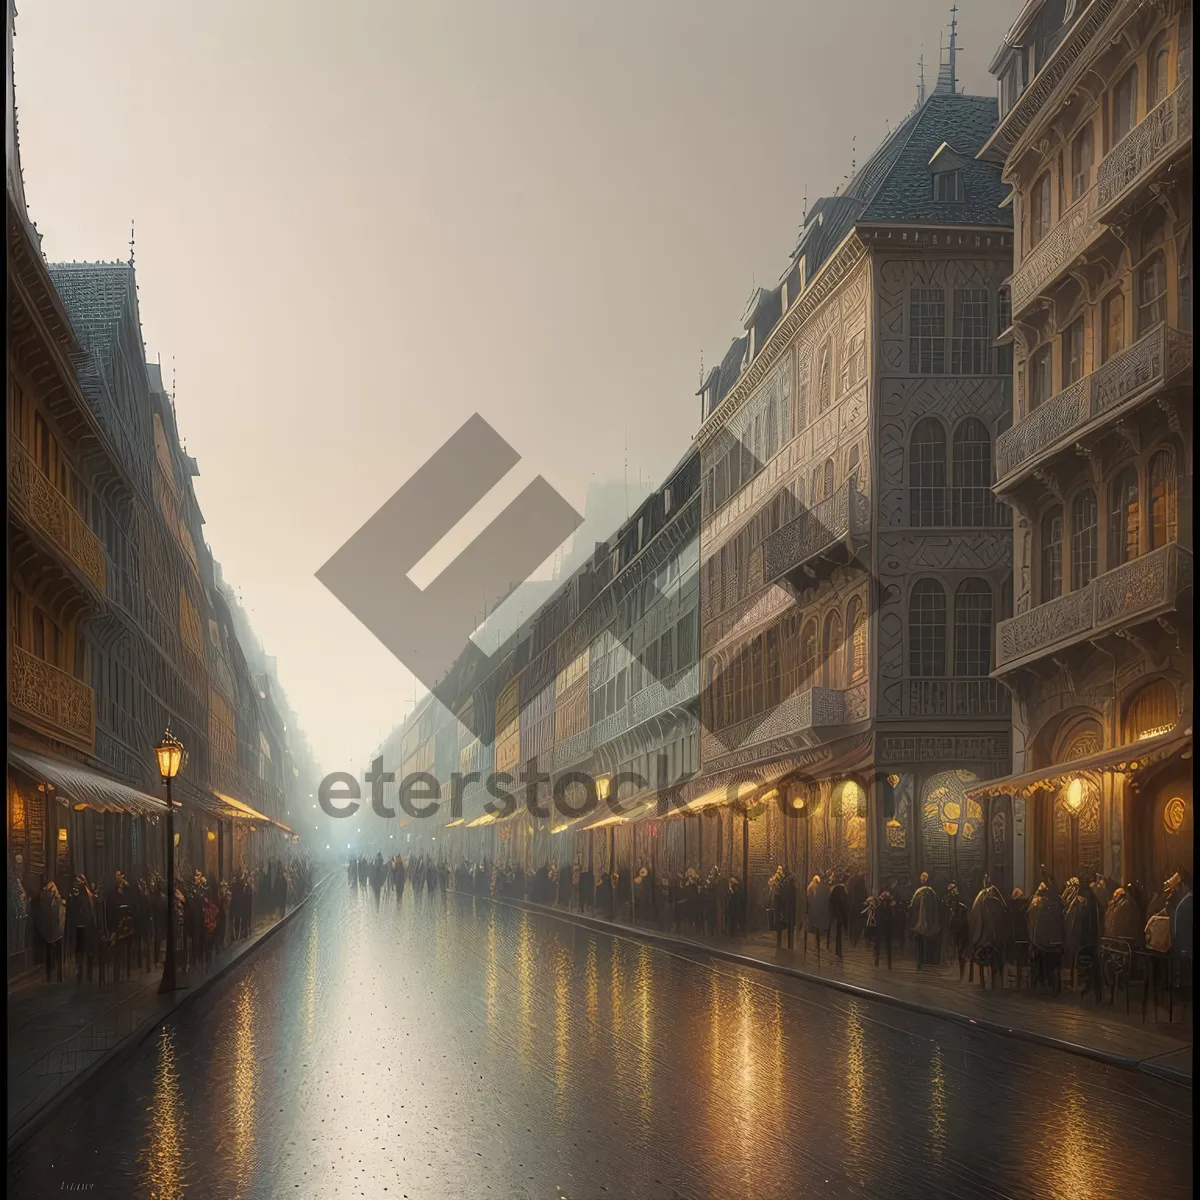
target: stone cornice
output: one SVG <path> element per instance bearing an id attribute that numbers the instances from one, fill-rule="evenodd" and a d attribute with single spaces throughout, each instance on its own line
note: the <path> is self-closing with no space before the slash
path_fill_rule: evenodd
<path id="1" fill-rule="evenodd" d="M 696 434 L 695 445 L 703 452 L 718 435 L 730 418 L 778 363 L 793 339 L 803 325 L 837 290 L 866 255 L 866 248 L 857 235 L 857 228 L 853 226 L 799 300 L 783 317 L 733 389 L 707 417 Z"/>
<path id="2" fill-rule="evenodd" d="M 1010 162 L 1032 139 L 1039 115 L 1045 109 L 1059 107 L 1050 103 L 1075 83 L 1087 67 L 1089 45 L 1100 44 L 1102 29 L 1110 23 L 1123 23 L 1140 5 L 1139 0 L 1092 0 L 1047 61 L 1000 121 L 992 135 L 977 154 L 981 159 L 1001 157 Z"/>

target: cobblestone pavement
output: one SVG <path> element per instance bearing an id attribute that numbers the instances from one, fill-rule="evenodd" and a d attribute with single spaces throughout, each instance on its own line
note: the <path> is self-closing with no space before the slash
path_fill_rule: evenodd
<path id="1" fill-rule="evenodd" d="M 24 1198 L 80 1190 L 104 1197 L 529 1197 L 854 1196 L 882 1200 L 911 1197 L 1160 1198 L 1191 1195 L 1190 1089 L 856 998 L 801 980 L 638 943 L 539 914 L 461 896 L 380 900 L 334 880 L 285 928 L 183 1009 L 94 1090 L 75 1100 L 9 1160 L 10 1191 Z"/>

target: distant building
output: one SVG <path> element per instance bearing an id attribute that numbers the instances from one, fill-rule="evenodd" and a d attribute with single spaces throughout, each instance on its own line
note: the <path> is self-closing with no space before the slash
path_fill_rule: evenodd
<path id="1" fill-rule="evenodd" d="M 1027 3 L 991 64 L 1000 82 L 1001 116 L 980 157 L 1002 164 L 1019 232 L 1011 289 L 1011 327 L 1004 335 L 1016 347 L 1012 424 L 996 444 L 996 494 L 1015 509 L 1015 615 L 999 624 L 995 675 L 1014 691 L 1014 775 L 974 794 L 1010 793 L 1025 843 L 1014 873 L 1019 885 L 1035 887 L 1043 864 L 1058 880 L 1089 870 L 1142 883 L 1151 896 L 1174 871 L 1192 867 L 1193 823 L 1191 765 L 1193 696 L 1191 483 L 1193 471 L 1192 312 L 1192 4 L 1126 0 Z"/>

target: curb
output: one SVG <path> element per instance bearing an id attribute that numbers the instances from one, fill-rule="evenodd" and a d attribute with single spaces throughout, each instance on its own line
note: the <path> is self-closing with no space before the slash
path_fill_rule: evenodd
<path id="1" fill-rule="evenodd" d="M 1120 1055 L 1049 1035 L 980 1018 L 867 988 L 860 985 L 813 974 L 804 970 L 669 934 L 620 924 L 584 914 L 570 912 L 524 900 L 480 896 L 456 892 L 461 895 L 552 917 L 574 925 L 595 929 L 610 936 L 649 943 L 675 950 L 703 954 L 743 966 L 792 977 L 808 983 L 817 984 L 865 1000 L 883 1003 L 915 1013 L 948 1021 L 965 1027 L 1088 1058 L 1112 1067 L 1145 1074 L 1191 1089 L 1192 1077 L 1169 1067 L 1156 1065 L 1152 1060 Z"/>
<path id="2" fill-rule="evenodd" d="M 122 1042 L 89 1066 L 51 1096 L 49 1100 L 23 1123 L 7 1140 L 7 1153 L 9 1157 L 43 1127 L 67 1100 L 75 1097 L 94 1083 L 101 1070 L 110 1068 L 128 1058 L 164 1023 L 245 960 L 302 910 L 332 876 L 332 871 L 317 882 L 305 897 L 292 909 L 221 967 L 194 986 L 181 990 L 176 1001 L 169 1007 L 158 1012 L 141 1028 L 129 1034 Z"/>

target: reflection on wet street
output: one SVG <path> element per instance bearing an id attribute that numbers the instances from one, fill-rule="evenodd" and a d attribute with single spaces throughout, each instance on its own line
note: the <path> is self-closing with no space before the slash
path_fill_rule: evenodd
<path id="1" fill-rule="evenodd" d="M 576 1197 L 775 1196 L 1124 1198 L 1190 1196 L 1190 1090 L 847 997 L 826 989 L 604 936 L 558 920 L 464 897 L 382 900 L 334 880 L 278 936 L 155 1034 L 91 1093 L 71 1103 L 9 1162 L 10 1187 L 22 1198 L 77 1189 L 99 1197 Z"/>

